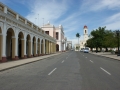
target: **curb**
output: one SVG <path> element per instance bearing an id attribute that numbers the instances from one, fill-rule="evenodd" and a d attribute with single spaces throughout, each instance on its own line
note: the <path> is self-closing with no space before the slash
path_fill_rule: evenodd
<path id="1" fill-rule="evenodd" d="M 109 58 L 115 60 L 120 61 L 120 60 L 110 57 L 99 55 L 90 53 L 90 54 L 98 56 L 103 57 Z"/>
<path id="2" fill-rule="evenodd" d="M 57 54 L 56 54 L 52 56 L 42 58 L 37 60 L 24 63 L 19 65 L 13 66 L 6 68 L 0 70 L 0 72 L 14 68 L 28 64 L 35 62 L 37 62 L 44 59 L 52 57 L 63 53 L 59 53 Z"/>

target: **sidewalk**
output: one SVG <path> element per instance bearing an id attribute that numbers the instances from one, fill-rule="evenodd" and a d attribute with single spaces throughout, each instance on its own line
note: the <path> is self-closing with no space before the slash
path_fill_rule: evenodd
<path id="1" fill-rule="evenodd" d="M 2 71 L 16 67 L 30 63 L 42 60 L 43 59 L 51 57 L 57 55 L 62 54 L 60 52 L 58 53 L 47 55 L 37 57 L 24 59 L 13 61 L 2 63 L 0 63 L 0 71 Z"/>
<path id="2" fill-rule="evenodd" d="M 99 53 L 93 52 L 89 52 L 92 54 L 102 56 L 109 58 L 111 58 L 115 60 L 120 60 L 120 56 L 114 55 L 116 54 L 111 54 L 111 52 L 97 52 Z"/>

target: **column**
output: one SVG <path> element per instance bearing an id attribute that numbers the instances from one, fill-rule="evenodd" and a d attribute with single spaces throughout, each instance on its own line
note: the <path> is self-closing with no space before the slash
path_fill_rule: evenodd
<path id="1" fill-rule="evenodd" d="M 15 45 L 16 47 L 12 47 L 12 51 L 13 49 L 14 48 L 15 48 L 15 60 L 19 59 L 18 56 L 18 37 L 14 38 L 16 37 L 12 36 L 12 46 L 13 44 L 13 39 L 17 40 L 15 41 Z"/>
<path id="2" fill-rule="evenodd" d="M 28 57 L 32 57 L 31 54 L 32 53 L 31 48 L 32 48 L 31 45 L 32 47 L 31 43 L 32 44 L 31 40 L 28 40 L 28 44 L 29 42 L 28 47 Z"/>
<path id="3" fill-rule="evenodd" d="M 49 54 L 51 54 L 51 44 L 50 46 L 51 42 L 49 40 Z"/>
<path id="4" fill-rule="evenodd" d="M 12 36 L 12 60 L 14 60 L 18 59 L 18 56 L 14 56 L 18 54 L 17 53 L 16 51 L 19 49 L 17 49 L 16 44 L 16 40 L 15 36 Z M 15 50 L 16 48 L 17 50 Z M 17 41 L 18 41 L 18 40 L 17 39 Z"/>
<path id="5" fill-rule="evenodd" d="M 25 43 L 24 39 L 21 39 L 21 48 L 22 46 L 21 50 L 22 48 L 21 53 L 21 58 L 24 58 L 24 43 Z"/>
<path id="6" fill-rule="evenodd" d="M 53 53 L 53 46 L 51 41 L 51 53 Z"/>
<path id="7" fill-rule="evenodd" d="M 48 43 L 48 54 L 50 54 L 49 51 L 49 40 Z"/>
<path id="8" fill-rule="evenodd" d="M 7 61 L 6 56 L 6 34 L 7 36 L 6 31 L 6 24 L 4 22 L 4 31 L 3 29 L 4 33 L 1 37 L 2 46 L 1 44 L 2 50 L 2 62 L 3 62 Z"/>
<path id="9" fill-rule="evenodd" d="M 55 53 L 55 43 L 53 43 L 53 53 Z"/>
<path id="10" fill-rule="evenodd" d="M 39 46 L 38 48 L 38 42 L 36 40 L 36 55 L 37 57 L 39 52 L 38 51 Z"/>
<path id="11" fill-rule="evenodd" d="M 2 59 L 2 43 L 0 43 L 0 62 Z M 2 42 L 2 34 L 0 32 L 0 42 Z"/>
<path id="12" fill-rule="evenodd" d="M 26 38 L 24 39 L 24 58 L 27 58 L 27 56 L 26 56 Z M 25 36 L 26 37 L 26 36 Z"/>
<path id="13" fill-rule="evenodd" d="M 46 54 L 48 54 L 48 40 L 46 40 Z"/>
<path id="14" fill-rule="evenodd" d="M 41 38 L 40 40 L 40 55 L 41 53 Z"/>
<path id="15" fill-rule="evenodd" d="M 45 49 L 46 51 L 45 44 L 45 39 L 43 39 L 43 54 L 45 54 Z"/>

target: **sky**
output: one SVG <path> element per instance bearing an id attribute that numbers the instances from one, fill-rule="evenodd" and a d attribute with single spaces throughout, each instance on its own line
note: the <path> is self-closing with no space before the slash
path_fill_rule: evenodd
<path id="1" fill-rule="evenodd" d="M 62 25 L 64 29 L 65 37 L 67 37 L 67 40 L 72 42 L 73 45 L 78 43 L 78 38 L 76 37 L 76 33 L 79 33 L 80 35 L 80 40 L 83 40 L 83 28 L 85 24 L 88 28 L 88 33 L 89 35 L 91 31 L 97 29 L 98 27 L 102 27 L 106 26 L 106 29 L 111 30 L 116 30 L 120 29 L 120 0 L 0 0 L 0 2 L 1 2 L 6 5 L 14 11 L 26 18 L 40 27 L 44 24 L 47 24 L 49 20 L 50 24 L 51 24 L 57 27 L 60 25 Z"/>

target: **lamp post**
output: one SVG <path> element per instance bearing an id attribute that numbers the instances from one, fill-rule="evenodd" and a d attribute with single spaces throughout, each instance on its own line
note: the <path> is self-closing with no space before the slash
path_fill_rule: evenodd
<path id="1" fill-rule="evenodd" d="M 118 29 L 116 32 L 118 40 L 118 52 L 117 56 L 120 56 L 119 49 L 119 35 L 120 31 Z"/>

